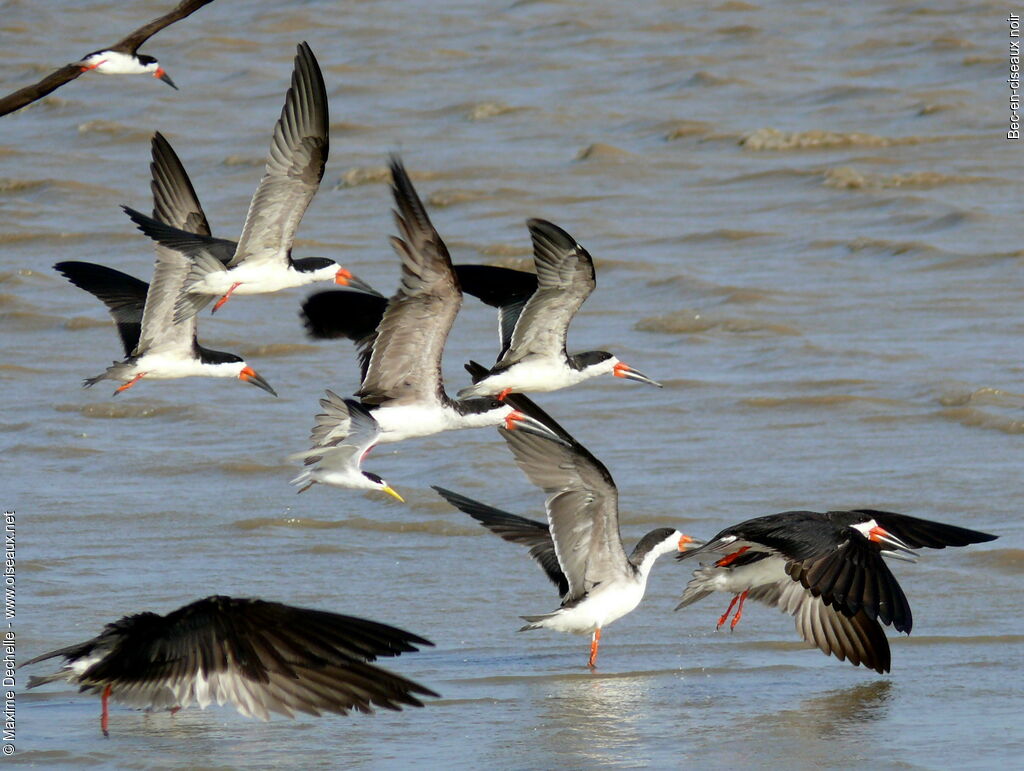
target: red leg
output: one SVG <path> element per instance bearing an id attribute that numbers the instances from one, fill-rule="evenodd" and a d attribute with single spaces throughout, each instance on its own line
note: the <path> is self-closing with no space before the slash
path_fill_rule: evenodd
<path id="1" fill-rule="evenodd" d="M 130 380 L 119 387 L 115 390 L 114 395 L 115 395 L 130 388 L 148 373 L 142 372 L 137 375 Z"/>
<path id="2" fill-rule="evenodd" d="M 237 287 L 240 286 L 240 282 L 237 282 L 232 284 L 232 285 L 226 294 L 219 299 L 215 304 L 211 312 L 214 313 L 222 307 L 228 300 Z"/>
<path id="3" fill-rule="evenodd" d="M 739 622 L 742 615 L 743 604 L 750 590 L 744 590 L 739 596 L 739 604 L 730 626 L 730 630 L 733 630 Z"/>
<path id="4" fill-rule="evenodd" d="M 729 565 L 737 559 L 741 555 L 750 549 L 750 546 L 743 546 L 735 552 L 729 554 L 718 560 L 715 565 L 719 567 L 724 567 Z"/>
<path id="5" fill-rule="evenodd" d="M 724 614 L 720 617 L 716 625 L 716 631 L 722 627 L 728 618 L 729 615 L 737 601 L 739 595 L 734 595 L 727 609 Z"/>
<path id="6" fill-rule="evenodd" d="M 592 639 L 590 657 L 588 661 L 588 667 L 592 669 L 596 668 L 596 662 L 601 634 L 600 627 L 593 632 Z"/>
<path id="7" fill-rule="evenodd" d="M 502 390 L 497 396 L 497 400 L 502 401 L 513 391 L 510 387 Z"/>
<path id="8" fill-rule="evenodd" d="M 170 713 L 172 716 L 176 714 L 181 708 L 180 706 L 176 706 L 170 709 Z"/>
<path id="9" fill-rule="evenodd" d="M 109 737 L 108 728 L 109 724 L 108 703 L 111 690 L 111 686 L 107 684 L 102 693 L 102 704 L 101 727 L 102 732 L 105 737 Z"/>

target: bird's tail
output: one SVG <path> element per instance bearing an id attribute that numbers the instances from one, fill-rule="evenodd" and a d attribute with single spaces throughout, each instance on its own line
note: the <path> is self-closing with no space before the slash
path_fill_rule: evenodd
<path id="1" fill-rule="evenodd" d="M 59 671 L 49 675 L 39 676 L 30 676 L 27 687 L 28 690 L 42 685 L 61 680 L 65 680 L 66 671 Z"/>
<path id="2" fill-rule="evenodd" d="M 525 631 L 543 628 L 546 626 L 545 622 L 555 616 L 557 612 L 545 614 L 521 616 L 522 619 L 529 622 L 517 631 Z"/>

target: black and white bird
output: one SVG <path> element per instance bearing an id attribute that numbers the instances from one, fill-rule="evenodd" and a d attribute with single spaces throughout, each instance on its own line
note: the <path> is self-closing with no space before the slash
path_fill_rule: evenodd
<path id="1" fill-rule="evenodd" d="M 64 680 L 102 698 L 101 729 L 108 735 L 109 700 L 148 710 L 177 710 L 195 703 L 201 708 L 230 702 L 242 715 L 268 720 L 271 712 L 293 717 L 298 712 L 319 716 L 323 711 L 346 715 L 351 709 L 370 714 L 377 707 L 393 710 L 424 706 L 419 697 L 438 697 L 436 692 L 370 663 L 378 657 L 399 655 L 433 643 L 410 632 L 369 620 L 256 599 L 209 596 L 164 615 L 148 612 L 126 616 L 105 626 L 102 632 L 92 639 L 45 653 L 24 663 L 22 667 L 60 656 L 65 661 L 55 673 L 29 679 L 28 688 Z"/>
<path id="2" fill-rule="evenodd" d="M 264 174 L 253 196 L 238 243 L 164 223 L 124 206 L 125 211 L 143 233 L 164 246 L 184 254 L 192 262 L 184 292 L 176 305 L 176 319 L 186 318 L 219 296 L 213 310 L 219 309 L 234 294 L 262 294 L 322 281 L 370 289 L 334 260 L 318 257 L 292 258 L 292 250 L 296 229 L 322 181 L 329 148 L 327 95 L 320 67 L 307 43 L 298 46 L 291 83 L 280 118 L 276 125 Z"/>
<path id="3" fill-rule="evenodd" d="M 739 602 L 730 626 L 735 629 L 747 598 L 770 604 L 793 616 L 800 636 L 827 654 L 883 672 L 890 671 L 890 650 L 881 625 L 891 625 L 899 632 L 911 633 L 912 615 L 907 598 L 883 557 L 915 561 L 915 549 L 925 547 L 938 549 L 994 540 L 994 535 L 895 513 L 868 509 L 830 512 L 792 511 L 755 518 L 724 529 L 702 546 L 676 558 L 684 559 L 703 554 L 722 554 L 720 558 L 695 570 L 676 610 L 718 591 L 734 595 L 727 610 L 718 621 L 719 629 Z"/>
<path id="4" fill-rule="evenodd" d="M 54 267 L 78 287 L 91 293 L 106 305 L 116 324 L 127 358 L 108 367 L 105 372 L 84 381 L 86 388 L 106 379 L 122 381 L 115 394 L 126 390 L 143 378 L 154 380 L 199 376 L 236 378 L 261 388 L 276 396 L 273 387 L 238 355 L 206 348 L 198 343 L 196 336 L 196 319 L 194 315 L 179 322 L 174 321 L 174 309 L 189 270 L 188 260 L 176 252 L 157 245 L 157 255 L 152 284 L 147 283 L 115 269 L 86 262 L 69 261 L 57 263 Z M 172 148 L 158 132 L 152 140 L 152 187 L 155 217 L 208 232 L 206 218 Z"/>
<path id="5" fill-rule="evenodd" d="M 161 66 L 156 58 L 148 55 L 114 49 L 109 49 L 88 54 L 77 63 L 84 72 L 92 70 L 104 74 L 139 74 L 152 73 L 153 77 L 162 80 L 177 91 L 177 87 Z"/>
<path id="6" fill-rule="evenodd" d="M 545 220 L 531 219 L 527 223 L 533 243 L 537 288 L 524 303 L 515 296 L 499 311 L 499 330 L 502 346 L 497 362 L 485 378 L 459 391 L 459 397 L 496 395 L 502 398 L 510 392 L 554 391 L 599 375 L 608 374 L 661 387 L 659 383 L 622 362 L 607 351 L 590 351 L 569 355 L 566 346 L 569 323 L 596 286 L 595 270 L 590 254 L 561 228 Z"/>
<path id="7" fill-rule="evenodd" d="M 110 47 L 93 52 L 77 61 L 63 66 L 36 83 L 0 98 L 0 116 L 7 114 L 43 97 L 86 72 L 94 70 L 106 74 L 138 74 L 149 73 L 176 89 L 177 87 L 154 57 L 138 53 L 138 48 L 150 38 L 168 26 L 187 17 L 213 0 L 183 0 L 169 12 L 140 27 Z"/>
<path id="8" fill-rule="evenodd" d="M 392 190 L 396 204 L 395 219 L 401 236 L 390 239 L 401 260 L 401 283 L 396 293 L 389 301 L 379 296 L 334 289 L 316 293 L 303 304 L 302 313 L 308 330 L 316 338 L 344 337 L 356 341 L 362 368 L 361 386 L 356 395 L 378 425 L 377 443 L 396 442 L 449 430 L 514 424 L 522 419 L 544 433 L 545 427 L 492 396 L 452 400 L 445 391 L 442 373 L 443 348 L 462 303 L 462 294 L 446 246 L 432 224 L 400 159 L 391 157 Z M 342 400 L 328 417 L 318 416 L 313 440 L 318 441 L 306 455 L 315 456 L 324 448 L 345 440 L 350 428 Z"/>
<path id="9" fill-rule="evenodd" d="M 588 667 L 595 668 L 602 628 L 635 609 L 644 596 L 648 577 L 656 559 L 663 554 L 687 550 L 699 543 L 673 528 L 657 528 L 643 536 L 628 556 L 624 549 L 619 530 L 618 492 L 606 467 L 577 442 L 535 433 L 531 426 L 519 423 L 513 430 L 499 429 L 519 465 L 531 482 L 546 492 L 547 524 L 505 512 L 439 487 L 433 488 L 452 504 L 507 541 L 524 545 L 557 588 L 562 599 L 561 607 L 551 613 L 521 617 L 528 622 L 520 631 L 544 628 L 592 636 Z M 560 436 L 569 437 L 561 427 L 552 426 Z"/>
<path id="10" fill-rule="evenodd" d="M 361 462 L 378 441 L 380 430 L 372 415 L 355 400 L 342 398 L 328 389 L 320 402 L 323 412 L 317 415 L 311 434 L 312 450 L 295 454 L 292 459 L 302 460 L 308 468 L 292 480 L 301 493 L 318 483 L 353 489 L 379 490 L 404 503 L 404 499 L 379 476 L 361 469 Z M 328 441 L 327 436 L 332 432 L 340 438 L 335 441 Z"/>

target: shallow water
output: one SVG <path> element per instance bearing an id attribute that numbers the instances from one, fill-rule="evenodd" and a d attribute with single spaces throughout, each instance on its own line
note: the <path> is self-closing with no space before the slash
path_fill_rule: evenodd
<path id="1" fill-rule="evenodd" d="M 367 716 L 250 722 L 226 708 L 153 715 L 115 708 L 110 741 L 100 737 L 97 701 L 60 687 L 17 694 L 17 762 L 46 766 L 316 767 L 484 766 L 597 768 L 651 766 L 990 767 L 1022 752 L 1024 536 L 1019 501 L 1024 402 L 1021 360 L 1020 144 L 1008 144 L 1008 28 L 1003 4 L 927 3 L 720 2 L 712 4 L 581 2 L 273 2 L 220 0 L 148 43 L 182 91 L 142 78 L 81 77 L 25 112 L 0 119 L 0 373 L 8 406 L 0 418 L 2 504 L 18 512 L 18 660 L 88 637 L 125 612 L 166 611 L 212 592 L 262 597 L 360 615 L 410 628 L 438 645 L 386 665 L 442 693 L 427 709 Z M 400 151 L 456 261 L 522 265 L 530 258 L 525 218 L 539 215 L 565 226 L 597 259 L 599 288 L 573 324 L 571 349 L 606 348 L 667 386 L 662 391 L 606 379 L 537 399 L 608 466 L 620 488 L 623 536 L 629 545 L 650 528 L 671 524 L 701 538 L 748 517 L 793 508 L 880 507 L 1000 533 L 996 543 L 926 554 L 920 564 L 895 566 L 915 612 L 914 636 L 893 639 L 893 674 L 882 677 L 803 648 L 785 615 L 751 606 L 734 634 L 713 632 L 725 596 L 671 613 L 690 571 L 666 559 L 655 567 L 643 606 L 605 631 L 598 671 L 586 672 L 587 640 L 543 631 L 518 635 L 519 615 L 553 610 L 558 598 L 522 551 L 491 536 L 433 494 L 436 483 L 525 516 L 540 516 L 543 504 L 493 430 L 455 433 L 377 449 L 369 461 L 410 503 L 320 488 L 295 496 L 286 455 L 303 448 L 323 388 L 352 393 L 358 375 L 349 346 L 306 341 L 296 310 L 307 289 L 237 299 L 199 328 L 205 346 L 242 353 L 282 396 L 222 381 L 144 382 L 112 400 L 112 385 L 78 388 L 120 352 L 101 305 L 49 269 L 57 260 L 95 260 L 148 279 L 153 253 L 117 206 L 149 207 L 149 135 L 159 128 L 181 154 L 217 234 L 236 238 L 265 156 L 298 41 L 308 39 L 324 70 L 331 101 L 331 154 L 324 183 L 300 227 L 297 252 L 334 257 L 384 292 L 395 286 L 385 156 Z M 162 13 L 168 3 L 12 1 L 0 13 L 0 81 L 10 90 Z M 467 297 L 444 358 L 451 391 L 466 382 L 462 361 L 493 358 L 494 313 Z"/>

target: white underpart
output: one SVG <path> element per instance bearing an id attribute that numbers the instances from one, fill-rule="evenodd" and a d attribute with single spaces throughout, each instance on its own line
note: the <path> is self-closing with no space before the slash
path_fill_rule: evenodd
<path id="1" fill-rule="evenodd" d="M 577 634 L 590 634 L 634 610 L 643 598 L 646 586 L 646 576 L 641 580 L 625 580 L 598 587 L 574 606 L 562 608 L 533 623 L 537 626 Z"/>
<path id="2" fill-rule="evenodd" d="M 140 373 L 145 373 L 145 379 L 174 379 L 195 376 L 238 378 L 242 370 L 247 365 L 244 361 L 213 364 L 204 364 L 200 360 L 172 354 L 146 354 L 136 361 L 133 368 L 127 369 L 117 378 L 126 382 Z"/>
<path id="3" fill-rule="evenodd" d="M 780 557 L 768 557 L 747 565 L 719 567 L 712 565 L 698 571 L 703 579 L 702 583 L 708 590 L 739 594 L 755 587 L 778 582 L 784 580 L 791 581 L 785 571 L 786 560 Z"/>
<path id="4" fill-rule="evenodd" d="M 340 469 L 329 469 L 320 468 L 321 464 L 329 464 L 330 449 L 324 450 L 320 449 L 300 454 L 303 455 L 320 455 L 325 459 L 319 464 L 310 469 L 303 470 L 297 477 L 290 481 L 292 485 L 301 486 L 314 482 L 343 488 L 354 489 L 381 490 L 383 486 L 366 477 L 358 468 L 351 467 Z"/>
<path id="5" fill-rule="evenodd" d="M 148 64 L 143 64 L 135 57 L 131 55 L 108 50 L 94 54 L 77 63 L 84 67 L 91 67 L 96 64 L 95 71 L 105 74 L 138 74 L 154 72 L 159 68 L 159 63 L 155 61 Z"/>
<path id="6" fill-rule="evenodd" d="M 565 359 L 535 356 L 529 356 L 505 370 L 492 376 L 487 377 L 474 385 L 459 391 L 460 396 L 475 396 L 496 395 L 508 388 L 515 392 L 546 392 L 562 389 L 599 375 L 611 373 L 619 361 L 615 356 L 581 370 L 572 369 Z"/>
<path id="7" fill-rule="evenodd" d="M 187 286 L 187 290 L 193 293 L 223 296 L 238 282 L 239 286 L 233 290 L 232 295 L 263 294 L 323 281 L 334 281 L 340 266 L 335 264 L 313 271 L 302 272 L 280 262 L 262 259 L 252 262 L 253 257 L 249 257 L 235 268 L 224 271 L 218 270 L 207 274 L 199 281 Z"/>
<path id="8" fill-rule="evenodd" d="M 437 404 L 429 405 L 412 405 L 384 406 L 374 409 L 372 413 L 380 428 L 381 433 L 377 443 L 390 443 L 434 434 L 450 430 L 501 425 L 507 415 L 514 410 L 511 406 L 476 414 L 463 415 L 450 408 Z"/>
<path id="9" fill-rule="evenodd" d="M 536 626 L 577 634 L 589 634 L 610 624 L 635 609 L 643 599 L 649 575 L 654 563 L 661 554 L 677 551 L 682 533 L 677 531 L 646 554 L 635 575 L 625 576 L 619 580 L 600 585 L 574 606 L 562 608 L 535 622 Z"/>

